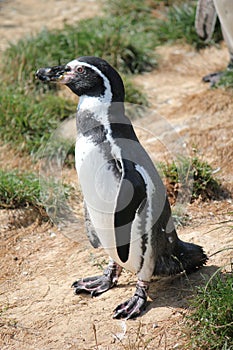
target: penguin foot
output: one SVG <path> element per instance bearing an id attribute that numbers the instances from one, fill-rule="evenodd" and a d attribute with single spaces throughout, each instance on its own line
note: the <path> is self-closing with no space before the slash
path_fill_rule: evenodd
<path id="1" fill-rule="evenodd" d="M 111 288 L 116 284 L 110 280 L 107 276 L 103 275 L 99 276 L 89 277 L 75 281 L 72 285 L 75 294 L 83 293 L 87 293 L 91 294 L 92 297 L 96 296 L 106 291 Z"/>
<path id="2" fill-rule="evenodd" d="M 129 299 L 125 302 L 121 304 L 120 303 L 114 311 L 113 319 L 114 318 L 118 319 L 122 318 L 129 319 L 138 317 L 145 308 L 147 303 L 147 292 L 149 288 L 149 286 L 148 282 L 138 281 L 136 288 L 135 294 Z"/>
<path id="3" fill-rule="evenodd" d="M 211 87 L 215 86 L 220 80 L 221 78 L 224 74 L 224 72 L 215 72 L 217 73 L 212 73 L 207 75 L 202 78 L 202 81 L 205 82 L 209 82 Z"/>
<path id="4" fill-rule="evenodd" d="M 119 265 L 112 261 L 111 260 L 108 266 L 105 270 L 103 275 L 97 276 L 89 277 L 75 281 L 72 285 L 75 294 L 83 293 L 87 293 L 91 294 L 91 297 L 93 297 L 103 293 L 113 287 L 117 284 L 118 278 L 121 272 L 121 268 Z"/>

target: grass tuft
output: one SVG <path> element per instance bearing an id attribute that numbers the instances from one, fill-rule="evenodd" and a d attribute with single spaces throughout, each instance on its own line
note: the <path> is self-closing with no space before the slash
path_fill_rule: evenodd
<path id="1" fill-rule="evenodd" d="M 195 2 L 189 2 L 178 5 L 175 5 L 168 7 L 163 19 L 158 19 L 156 22 L 157 31 L 156 29 L 157 40 L 160 44 L 169 43 L 173 43 L 178 41 L 182 43 L 187 43 L 197 49 L 200 49 L 220 41 L 222 38 L 220 26 L 216 26 L 216 30 L 213 36 L 213 39 L 208 43 L 199 38 L 196 32 L 195 27 L 196 6 Z"/>
<path id="2" fill-rule="evenodd" d="M 128 76 L 123 75 L 122 78 L 124 83 L 125 89 L 125 101 L 128 103 L 146 107 L 150 106 L 149 105 L 146 95 L 145 94 L 142 90 L 142 87 L 140 90 L 128 77 Z"/>
<path id="3" fill-rule="evenodd" d="M 13 144 L 15 148 L 23 152 L 31 153 L 31 154 L 36 152 L 42 143 L 46 143 L 48 140 L 52 131 L 58 126 L 60 122 L 67 118 L 76 108 L 75 104 L 69 100 L 63 99 L 49 92 L 41 98 L 38 96 L 25 95 L 22 91 L 17 91 L 11 86 L 2 85 L 2 88 L 0 92 L 1 105 L 0 106 L 0 113 L 2 117 L 0 119 L 0 133 L 1 139 L 5 142 L 9 142 Z"/>
<path id="4" fill-rule="evenodd" d="M 233 89 L 233 66 L 231 69 L 224 71 L 222 77 L 221 75 L 220 81 L 214 86 L 217 87 L 223 87 L 227 89 Z"/>
<path id="5" fill-rule="evenodd" d="M 166 163 L 160 163 L 159 168 L 161 172 L 164 179 L 168 194 L 171 204 L 174 204 L 179 194 L 185 199 L 190 189 L 192 190 L 191 195 L 190 201 L 192 202 L 197 199 L 205 200 L 210 199 L 214 199 L 218 198 L 221 192 L 220 189 L 221 189 L 219 181 L 214 178 L 213 174 L 213 170 L 211 166 L 206 162 L 201 160 L 196 156 L 192 158 L 180 158 L 178 162 Z"/>
<path id="6" fill-rule="evenodd" d="M 189 325 L 191 328 L 191 337 L 190 344 L 193 349 L 214 350 L 220 350 L 218 349 L 227 350 L 233 348 L 233 300 L 232 296 L 233 288 L 233 273 L 220 273 L 219 269 L 211 278 L 208 282 L 205 287 L 199 287 L 197 295 L 192 302 L 192 306 L 194 309 L 189 319 Z"/>
<path id="7" fill-rule="evenodd" d="M 150 29 L 153 38 L 153 42 L 157 45 L 161 45 L 169 43 L 173 43 L 178 41 L 183 43 L 187 43 L 193 46 L 197 49 L 200 49 L 213 44 L 222 40 L 222 35 L 219 23 L 217 23 L 211 42 L 206 42 L 199 38 L 196 32 L 195 27 L 196 5 L 196 1 L 184 1 L 180 0 L 174 1 L 154 1 L 143 3 L 138 0 L 131 0 L 130 5 L 122 0 L 118 1 L 114 0 L 109 3 L 107 7 L 111 13 L 115 16 L 129 15 L 144 23 L 145 27 Z"/>
<path id="8" fill-rule="evenodd" d="M 59 218 L 60 213 L 66 209 L 66 205 L 65 201 L 71 193 L 71 187 L 60 182 L 49 179 L 40 179 L 33 173 L 20 173 L 17 171 L 6 171 L 0 170 L 0 209 L 17 209 L 31 207 L 39 211 L 42 217 L 47 220 L 49 215 L 51 217 Z"/>
<path id="9" fill-rule="evenodd" d="M 15 171 L 7 172 L 0 169 L 0 208 L 14 209 L 23 207 L 32 206 L 37 208 L 42 206 L 40 199 L 40 186 L 38 177 L 31 173 L 20 174 L 19 172 Z"/>

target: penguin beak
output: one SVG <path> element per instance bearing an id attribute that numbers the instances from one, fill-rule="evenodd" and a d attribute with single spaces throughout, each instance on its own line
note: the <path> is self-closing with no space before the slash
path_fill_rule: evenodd
<path id="1" fill-rule="evenodd" d="M 68 75 L 66 78 L 67 71 L 68 73 L 70 70 L 70 68 L 65 65 L 61 65 L 63 66 L 57 66 L 51 67 L 41 68 L 37 70 L 35 75 L 36 77 L 37 78 L 44 82 L 50 82 L 48 81 L 55 82 L 59 82 L 64 84 L 68 83 L 70 79 L 69 79 Z"/>

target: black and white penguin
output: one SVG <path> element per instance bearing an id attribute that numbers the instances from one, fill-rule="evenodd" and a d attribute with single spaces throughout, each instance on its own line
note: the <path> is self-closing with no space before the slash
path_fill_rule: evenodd
<path id="1" fill-rule="evenodd" d="M 77 172 L 84 198 L 85 215 L 87 232 L 90 241 L 95 248 L 100 246 L 104 247 L 110 258 L 110 262 L 103 275 L 80 279 L 73 283 L 75 293 L 87 292 L 94 296 L 102 293 L 116 285 L 122 269 L 127 269 L 133 273 L 137 274 L 138 280 L 134 295 L 115 309 L 114 318 L 132 318 L 138 316 L 146 306 L 147 295 L 150 281 L 153 275 L 170 275 L 179 273 L 184 270 L 188 273 L 194 271 L 206 263 L 207 257 L 200 246 L 190 243 L 185 243 L 178 238 L 171 215 L 170 207 L 166 194 L 165 188 L 149 156 L 140 143 L 129 120 L 125 115 L 124 106 L 124 87 L 121 77 L 105 60 L 95 57 L 80 57 L 65 65 L 38 69 L 36 75 L 40 80 L 58 82 L 66 85 L 76 94 L 80 97 L 77 112 L 77 129 L 78 133 L 75 154 L 75 159 Z"/>

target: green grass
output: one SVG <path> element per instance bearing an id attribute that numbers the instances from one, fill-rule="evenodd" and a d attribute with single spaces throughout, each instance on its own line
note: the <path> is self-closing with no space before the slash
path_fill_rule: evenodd
<path id="1" fill-rule="evenodd" d="M 233 66 L 231 70 L 226 70 L 221 77 L 219 82 L 214 86 L 216 87 L 222 87 L 228 89 L 233 89 Z"/>
<path id="2" fill-rule="evenodd" d="M 67 209 L 66 200 L 72 192 L 72 188 L 64 184 L 60 181 L 51 180 L 50 178 L 39 178 L 35 173 L 21 173 L 17 171 L 6 171 L 0 170 L 0 209 L 16 209 L 28 207 L 31 207 L 39 211 L 44 219 L 52 218 L 54 221 L 62 215 L 60 214 Z"/>
<path id="3" fill-rule="evenodd" d="M 155 29 L 157 37 L 157 41 L 161 44 L 179 42 L 183 43 L 187 43 L 193 46 L 197 49 L 200 49 L 212 44 L 215 42 L 219 42 L 222 38 L 220 27 L 216 25 L 216 29 L 213 38 L 213 40 L 208 43 L 205 42 L 199 38 L 196 32 L 194 24 L 195 22 L 196 6 L 196 2 L 191 1 L 177 5 L 169 6 L 163 20 L 157 20 L 155 24 L 156 28 Z"/>
<path id="4" fill-rule="evenodd" d="M 194 309 L 190 317 L 189 322 L 191 337 L 189 348 L 207 350 L 228 350 L 233 349 L 233 290 L 233 273 L 222 273 L 218 270 L 211 278 L 208 282 L 205 287 L 199 287 L 197 295 L 192 302 L 192 306 Z"/>
<path id="5" fill-rule="evenodd" d="M 154 1 L 146 3 L 138 0 L 133 0 L 126 2 L 123 0 L 113 0 L 107 6 L 108 10 L 115 16 L 132 16 L 143 23 L 145 27 L 151 31 L 153 41 L 156 45 L 160 45 L 177 42 L 187 43 L 193 46 L 197 49 L 200 49 L 220 41 L 222 38 L 221 29 L 218 23 L 217 23 L 213 38 L 209 43 L 207 43 L 200 39 L 197 34 L 195 29 L 196 1 Z M 159 4 L 162 9 L 160 12 L 160 18 L 153 15 L 153 10 L 159 7 Z"/>
<path id="6" fill-rule="evenodd" d="M 140 90 L 142 89 L 137 88 L 133 82 L 126 77 L 128 76 L 124 76 L 121 78 L 123 78 L 125 89 L 125 101 L 128 103 L 140 105 L 144 106 L 148 106 L 148 102 L 146 97 L 144 93 Z"/>
<path id="7" fill-rule="evenodd" d="M 192 202 L 198 198 L 200 198 L 203 200 L 210 199 L 214 199 L 218 198 L 221 191 L 220 184 L 218 180 L 214 178 L 213 174 L 213 170 L 211 166 L 205 161 L 201 160 L 196 156 L 190 158 L 179 158 L 176 162 L 166 163 L 160 163 L 159 168 L 161 172 L 161 176 L 167 181 L 165 181 L 168 188 L 168 195 L 177 198 L 178 194 L 186 198 L 186 193 L 191 189 L 192 191 L 190 200 Z"/>
<path id="8" fill-rule="evenodd" d="M 38 96 L 25 95 L 21 90 L 16 90 L 11 86 L 2 85 L 0 93 L 1 104 L 0 107 L 0 134 L 1 138 L 5 143 L 9 142 L 17 149 L 23 152 L 31 153 L 35 153 L 42 144 L 47 142 L 51 133 L 59 124 L 62 121 L 75 111 L 76 105 L 68 100 L 65 100 L 49 92 L 41 98 L 38 94 Z"/>
<path id="9" fill-rule="evenodd" d="M 17 171 L 13 171 L 9 172 L 0 170 L 0 208 L 14 209 L 28 206 L 41 207 L 40 198 L 40 185 L 38 177 L 34 174 L 30 173 L 21 174 Z"/>

